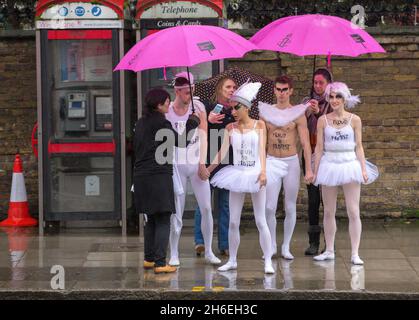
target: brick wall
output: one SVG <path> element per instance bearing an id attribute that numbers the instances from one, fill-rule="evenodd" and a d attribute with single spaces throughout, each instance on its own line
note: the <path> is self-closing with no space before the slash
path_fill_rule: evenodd
<path id="1" fill-rule="evenodd" d="M 5 170 L 0 176 L 0 218 L 4 217 L 7 213 L 11 187 L 13 161 L 17 150 L 20 152 L 23 162 L 26 186 L 30 208 L 30 212 L 36 216 L 38 211 L 37 161 L 32 153 L 31 144 L 31 132 L 36 119 L 36 101 L 37 97 L 36 88 L 36 57 L 34 32 L 20 31 L 0 31 L 0 169 Z"/>
<path id="2" fill-rule="evenodd" d="M 399 217 L 411 210 L 417 214 L 419 209 L 418 200 L 419 178 L 418 168 L 419 114 L 419 31 L 407 28 L 383 30 L 368 30 L 383 46 L 389 54 L 376 54 L 354 58 L 332 57 L 334 80 L 347 82 L 355 94 L 359 94 L 363 103 L 353 111 L 363 119 L 363 138 L 366 157 L 379 166 L 381 177 L 374 184 L 362 187 L 361 211 L 364 216 L 386 216 Z M 0 220 L 6 215 L 11 184 L 12 168 L 15 153 L 18 148 L 24 162 L 25 178 L 31 213 L 37 216 L 37 162 L 31 151 L 30 137 L 32 128 L 36 120 L 36 79 L 35 40 L 33 32 L 0 32 L 0 168 L 7 172 L 0 175 Z M 312 57 L 305 58 L 284 54 L 262 51 L 248 54 L 243 59 L 230 61 L 230 65 L 238 66 L 273 79 L 279 74 L 290 74 L 295 80 L 295 90 L 293 102 L 296 103 L 309 92 L 313 63 Z M 305 187 L 302 183 L 298 201 L 298 216 L 305 216 L 307 201 Z M 325 59 L 320 58 L 316 66 L 325 66 Z M 339 208 L 344 209 L 343 197 L 339 197 Z M 245 36 L 249 36 L 254 32 L 247 30 L 242 32 Z M 252 203 L 247 199 L 246 208 L 250 209 Z"/>

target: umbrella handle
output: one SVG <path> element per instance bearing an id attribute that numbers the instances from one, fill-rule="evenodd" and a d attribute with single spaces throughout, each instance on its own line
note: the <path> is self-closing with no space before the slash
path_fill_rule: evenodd
<path id="1" fill-rule="evenodd" d="M 191 97 L 192 110 L 192 114 L 194 114 L 195 113 L 195 109 L 193 100 L 193 96 L 192 87 L 190 79 L 189 67 L 187 67 L 187 74 L 190 91 Z"/>

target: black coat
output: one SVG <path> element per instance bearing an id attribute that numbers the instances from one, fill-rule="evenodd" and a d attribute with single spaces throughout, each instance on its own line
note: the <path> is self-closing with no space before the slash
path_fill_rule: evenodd
<path id="1" fill-rule="evenodd" d="M 134 191 L 136 208 L 138 213 L 153 214 L 159 212 L 175 212 L 174 196 L 172 175 L 173 171 L 173 146 L 186 147 L 189 142 L 186 138 L 189 131 L 195 129 L 199 124 L 199 119 L 196 117 L 188 119 L 186 123 L 186 129 L 181 136 L 173 129 L 171 124 L 162 113 L 155 112 L 150 115 L 139 119 L 136 124 L 134 143 L 136 160 L 134 166 Z M 162 133 L 162 129 L 166 130 L 162 141 L 156 140 L 156 133 Z M 166 137 L 170 134 L 171 139 Z"/>
<path id="2" fill-rule="evenodd" d="M 221 134 L 219 135 L 214 132 L 211 133 L 211 131 L 215 130 L 219 131 L 225 129 L 228 124 L 235 122 L 235 120 L 231 113 L 232 109 L 224 107 L 220 113 L 226 115 L 220 124 L 213 124 L 208 122 L 208 140 L 207 163 L 209 166 L 216 156 L 218 152 L 221 148 L 223 137 Z M 233 153 L 232 148 L 230 145 L 228 155 L 228 164 L 225 160 L 214 169 L 211 174 L 211 179 L 215 173 L 216 173 L 222 168 L 230 164 L 233 164 Z M 216 104 L 207 102 L 203 102 L 206 108 L 207 116 L 213 110 Z M 218 137 L 215 141 L 214 137 Z"/>

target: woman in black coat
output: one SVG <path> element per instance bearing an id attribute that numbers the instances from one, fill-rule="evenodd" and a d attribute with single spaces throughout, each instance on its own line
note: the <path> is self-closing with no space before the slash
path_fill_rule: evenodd
<path id="1" fill-rule="evenodd" d="M 189 131 L 199 126 L 199 118 L 192 113 L 189 117 L 184 132 L 181 136 L 173 129 L 171 123 L 165 118 L 170 102 L 170 96 L 168 92 L 162 89 L 157 88 L 149 91 L 145 98 L 144 116 L 137 121 L 135 133 L 135 152 L 136 158 L 134 168 L 134 185 L 135 203 L 137 212 L 145 214 L 144 239 L 144 268 L 149 269 L 154 268 L 155 273 L 175 272 L 176 268 L 166 264 L 166 253 L 168 245 L 170 230 L 170 215 L 175 212 L 174 191 L 172 176 L 173 172 L 173 146 L 184 147 L 189 143 L 186 138 Z"/>

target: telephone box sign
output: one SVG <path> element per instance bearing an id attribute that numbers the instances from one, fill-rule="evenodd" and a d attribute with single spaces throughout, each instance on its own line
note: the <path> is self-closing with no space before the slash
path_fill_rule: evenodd
<path id="1" fill-rule="evenodd" d="M 199 0 L 193 1 L 154 1 L 143 3 L 137 8 L 137 19 L 174 19 L 197 18 L 218 18 L 222 16 L 222 9 L 215 3 L 211 1 Z"/>
<path id="2" fill-rule="evenodd" d="M 124 0 L 93 0 L 89 1 L 77 0 L 38 0 L 36 7 L 36 17 L 43 20 L 72 19 L 124 19 Z"/>
<path id="3" fill-rule="evenodd" d="M 41 19 L 48 20 L 52 20 L 61 19 L 65 20 L 82 19 L 118 19 L 117 13 L 110 8 L 98 4 L 86 3 L 63 3 L 58 5 L 53 6 L 45 10 L 40 17 Z"/>

